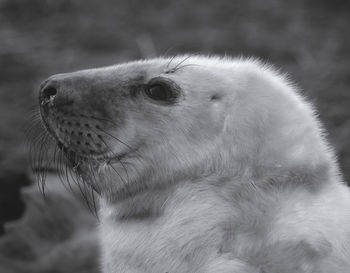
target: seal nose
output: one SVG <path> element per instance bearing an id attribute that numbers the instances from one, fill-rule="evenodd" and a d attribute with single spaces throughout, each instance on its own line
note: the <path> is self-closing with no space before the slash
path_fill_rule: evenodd
<path id="1" fill-rule="evenodd" d="M 54 98 L 57 94 L 57 90 L 54 86 L 50 85 L 48 85 L 42 89 L 42 98 L 46 100 L 50 100 Z"/>
<path id="2" fill-rule="evenodd" d="M 39 99 L 42 106 L 45 107 L 53 108 L 69 106 L 73 103 L 74 97 L 72 90 L 74 90 L 73 86 L 68 85 L 66 78 L 62 73 L 62 75 L 58 74 L 50 77 L 41 84 L 40 87 Z"/>
<path id="3" fill-rule="evenodd" d="M 60 84 L 59 83 L 55 78 L 51 77 L 47 79 L 40 84 L 39 93 L 39 98 L 42 104 L 47 104 L 45 103 L 53 102 L 54 99 L 57 100 L 57 98 L 59 89 Z"/>

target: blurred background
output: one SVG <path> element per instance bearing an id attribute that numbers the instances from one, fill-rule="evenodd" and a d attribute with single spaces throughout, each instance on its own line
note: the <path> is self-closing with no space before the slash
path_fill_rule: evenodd
<path id="1" fill-rule="evenodd" d="M 25 206 L 19 195 L 19 188 L 30 183 L 28 175 L 28 155 L 24 148 L 25 138 L 24 130 L 29 123 L 30 112 L 37 102 L 36 92 L 41 81 L 52 74 L 113 64 L 125 61 L 162 55 L 172 55 L 180 53 L 223 54 L 235 56 L 256 56 L 273 64 L 288 74 L 300 87 L 305 95 L 316 105 L 321 119 L 329 134 L 329 140 L 335 147 L 345 179 L 350 183 L 350 0 L 297 0 L 289 1 L 267 0 L 233 0 L 229 1 L 193 0 L 178 0 L 174 1 L 154 0 L 143 1 L 139 0 L 0 0 L 0 234 L 3 234 L 2 223 L 21 217 Z"/>

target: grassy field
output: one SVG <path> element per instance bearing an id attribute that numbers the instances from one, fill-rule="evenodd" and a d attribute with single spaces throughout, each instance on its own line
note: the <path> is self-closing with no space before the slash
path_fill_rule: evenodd
<path id="1" fill-rule="evenodd" d="M 108 0 L 99 1 L 87 0 L 0 0 L 0 189 L 0 222 L 14 217 L 20 213 L 21 207 L 18 197 L 18 185 L 28 183 L 25 175 L 28 165 L 27 155 L 23 147 L 25 138 L 24 129 L 29 122 L 30 110 L 37 101 L 36 95 L 38 84 L 49 75 L 78 69 L 112 64 L 124 61 L 164 54 L 170 55 L 188 52 L 193 53 L 256 56 L 274 64 L 284 72 L 288 73 L 301 88 L 303 93 L 319 108 L 320 117 L 329 133 L 329 139 L 336 149 L 342 169 L 347 180 L 350 180 L 350 2 L 346 0 L 321 1 L 311 0 L 280 1 L 276 0 L 231 1 L 189 0 L 166 1 Z"/>

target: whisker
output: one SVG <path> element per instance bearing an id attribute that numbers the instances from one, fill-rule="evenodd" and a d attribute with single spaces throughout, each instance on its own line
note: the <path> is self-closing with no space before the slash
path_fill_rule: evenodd
<path id="1" fill-rule="evenodd" d="M 124 179 L 115 168 L 113 165 L 109 164 L 107 165 L 112 168 L 119 177 L 123 183 L 124 185 L 128 185 Z"/>
<path id="2" fill-rule="evenodd" d="M 170 52 L 171 51 L 175 48 L 175 46 L 171 46 L 169 47 L 168 47 L 162 55 L 162 56 L 166 57 Z"/>
<path id="3" fill-rule="evenodd" d="M 124 145 L 130 150 L 134 152 L 135 153 L 140 156 L 137 152 L 138 151 L 133 151 L 134 149 L 129 145 L 119 139 L 108 132 L 100 128 L 98 128 L 98 130 L 112 138 Z"/>
<path id="4" fill-rule="evenodd" d="M 121 163 L 122 166 L 126 174 L 127 178 L 127 182 L 130 183 L 130 178 L 127 170 L 124 163 L 122 162 L 110 147 L 107 143 L 107 142 L 102 139 L 101 140 L 109 151 L 110 152 L 113 154 L 114 158 L 118 159 L 118 162 Z M 97 133 L 93 130 L 91 128 L 91 131 L 95 133 L 96 135 Z"/>
<path id="5" fill-rule="evenodd" d="M 94 213 L 95 217 L 99 220 L 99 216 L 98 215 L 96 202 L 94 190 L 95 189 L 91 188 L 90 187 L 91 191 L 90 193 L 92 197 L 92 201 Z"/>
<path id="6" fill-rule="evenodd" d="M 187 60 L 193 56 L 191 55 L 186 56 L 183 60 L 182 60 L 174 67 L 171 69 L 165 72 L 168 74 L 169 73 L 173 73 L 177 71 L 177 68 Z"/>
<path id="7" fill-rule="evenodd" d="M 168 71 L 168 70 L 170 66 L 170 65 L 176 56 L 174 56 L 176 55 L 172 56 L 166 67 L 166 71 Z"/>
<path id="8" fill-rule="evenodd" d="M 87 165 L 89 169 L 90 174 L 91 174 L 93 180 L 91 184 L 90 182 L 90 187 L 98 194 L 100 195 L 101 194 L 101 190 L 98 185 L 99 183 L 97 182 L 99 182 L 98 178 L 97 178 L 94 170 L 92 170 L 93 168 L 91 160 L 88 160 L 88 164 Z"/>
<path id="9" fill-rule="evenodd" d="M 181 66 L 180 66 L 175 69 L 174 72 L 175 72 L 186 67 L 193 66 L 201 66 L 198 64 L 186 64 Z"/>

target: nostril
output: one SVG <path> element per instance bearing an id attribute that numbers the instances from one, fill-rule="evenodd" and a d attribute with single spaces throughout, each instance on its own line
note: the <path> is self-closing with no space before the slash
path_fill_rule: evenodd
<path id="1" fill-rule="evenodd" d="M 57 92 L 56 88 L 55 88 L 52 86 L 48 86 L 44 88 L 42 92 L 43 97 L 47 99 L 49 99 L 57 94 Z"/>
<path id="2" fill-rule="evenodd" d="M 39 90 L 39 100 L 41 107 L 46 109 L 53 108 L 58 108 L 60 107 L 62 111 L 67 111 L 62 108 L 73 104 L 74 100 L 74 96 L 73 87 L 74 82 L 70 81 L 69 86 L 62 76 L 56 75 L 51 77 L 42 83 Z"/>

